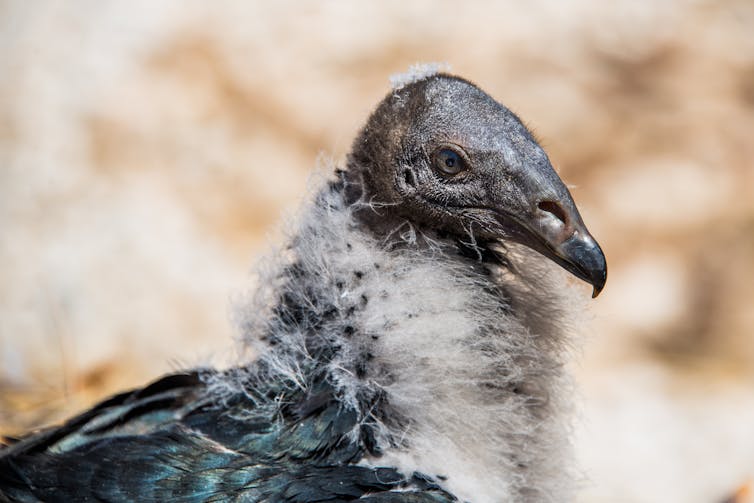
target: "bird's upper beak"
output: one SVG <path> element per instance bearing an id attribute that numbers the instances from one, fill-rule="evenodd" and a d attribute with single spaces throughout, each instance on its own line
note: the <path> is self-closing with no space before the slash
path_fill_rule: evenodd
<path id="1" fill-rule="evenodd" d="M 589 233 L 580 218 L 579 213 L 575 213 L 566 217 L 566 224 L 561 232 L 551 233 L 547 231 L 538 233 L 535 231 L 535 238 L 539 238 L 541 247 L 535 248 L 543 254 L 577 277 L 593 285 L 593 298 L 598 296 L 606 283 L 607 271 L 606 259 L 599 245 Z M 578 221 L 569 225 L 569 220 Z"/>
<path id="2" fill-rule="evenodd" d="M 506 228 L 514 240 L 541 253 L 577 277 L 593 285 L 593 298 L 600 294 L 605 284 L 607 275 L 606 259 L 599 245 L 588 231 L 567 189 L 549 164 L 542 167 L 543 171 L 521 182 L 524 196 L 518 211 L 503 211 L 500 220 L 507 220 Z"/>

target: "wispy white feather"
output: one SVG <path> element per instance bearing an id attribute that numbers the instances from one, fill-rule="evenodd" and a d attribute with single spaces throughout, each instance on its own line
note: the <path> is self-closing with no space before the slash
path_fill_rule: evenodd
<path id="1" fill-rule="evenodd" d="M 374 465 L 394 465 L 409 474 L 415 471 L 445 478 L 444 486 L 464 501 L 566 501 L 572 498 L 567 422 L 563 419 L 568 387 L 561 370 L 568 345 L 563 272 L 527 250 L 508 244 L 503 252 L 510 266 L 489 268 L 459 255 L 455 244 L 430 236 L 419 236 L 409 224 L 395 230 L 387 241 L 374 238 L 352 215 L 355 205 L 347 205 L 341 191 L 325 186 L 302 211 L 290 235 L 287 248 L 259 268 L 258 291 L 237 312 L 243 331 L 242 343 L 254 349 L 278 378 L 303 389 L 308 384 L 300 363 L 311 356 L 306 350 L 305 337 L 312 337 L 339 349 L 333 359 L 323 363 L 345 406 L 359 409 L 363 421 L 374 425 L 383 455 L 362 461 Z M 309 306 L 334 306 L 337 312 L 314 329 L 307 320 L 284 323 L 273 310 L 283 293 Z M 243 371 L 210 378 L 211 387 L 219 396 L 245 385 Z M 364 397 L 383 395 L 381 410 L 361 410 Z M 274 348 L 268 348 L 261 335 L 273 336 L 277 343 Z M 293 263 L 297 266 L 295 278 L 290 275 Z"/>

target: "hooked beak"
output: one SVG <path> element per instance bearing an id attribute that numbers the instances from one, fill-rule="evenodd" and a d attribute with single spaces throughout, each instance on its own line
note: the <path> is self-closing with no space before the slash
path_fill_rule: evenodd
<path id="1" fill-rule="evenodd" d="M 548 200 L 537 203 L 531 214 L 524 218 L 507 213 L 500 218 L 507 221 L 507 227 L 513 239 L 547 257 L 581 280 L 585 281 L 593 286 L 592 298 L 597 297 L 606 283 L 607 271 L 606 259 L 600 247 L 587 230 L 568 192 L 558 201 Z"/>
<path id="2" fill-rule="evenodd" d="M 576 207 L 567 191 L 560 201 L 547 200 L 537 203 L 532 220 L 528 225 L 523 223 L 522 243 L 538 251 L 580 279 L 585 281 L 593 286 L 592 298 L 597 297 L 606 283 L 607 271 L 606 259 L 600 247 L 587 230 Z"/>
<path id="3" fill-rule="evenodd" d="M 577 230 L 568 238 L 561 242 L 543 242 L 548 249 L 544 254 L 565 269 L 593 286 L 592 298 L 597 297 L 605 285 L 607 274 L 607 269 L 605 257 L 600 247 L 588 232 Z"/>

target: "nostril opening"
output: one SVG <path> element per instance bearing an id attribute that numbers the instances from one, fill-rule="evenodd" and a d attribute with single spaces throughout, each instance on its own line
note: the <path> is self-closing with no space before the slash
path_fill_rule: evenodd
<path id="1" fill-rule="evenodd" d="M 543 201 L 538 204 L 538 208 L 541 210 L 551 214 L 559 220 L 565 225 L 567 222 L 567 217 L 566 213 L 561 206 L 554 202 L 550 201 Z"/>

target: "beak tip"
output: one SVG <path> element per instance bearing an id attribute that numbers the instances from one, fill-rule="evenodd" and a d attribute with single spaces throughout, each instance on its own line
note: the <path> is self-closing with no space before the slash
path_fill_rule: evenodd
<path id="1" fill-rule="evenodd" d="M 601 263 L 598 267 L 594 268 L 590 271 L 590 283 L 592 284 L 593 288 L 592 298 L 596 298 L 602 291 L 606 283 L 607 275 L 607 266 L 603 252 L 597 244 L 598 254 Z"/>
<path id="2" fill-rule="evenodd" d="M 592 298 L 596 298 L 604 288 L 607 277 L 607 266 L 605 257 L 600 247 L 587 232 L 576 234 L 566 241 L 560 244 L 558 251 L 560 260 L 558 263 L 579 278 L 585 281 L 593 286 Z"/>
<path id="3" fill-rule="evenodd" d="M 600 294 L 604 287 L 606 282 L 607 276 L 607 266 L 604 257 L 600 249 L 600 254 L 602 258 L 602 266 L 592 271 L 592 277 L 590 282 L 593 286 L 592 298 L 596 298 Z"/>
<path id="4" fill-rule="evenodd" d="M 603 288 L 603 285 L 597 286 L 596 284 L 593 288 L 592 298 L 594 299 L 594 298 L 598 297 L 601 292 Z"/>

